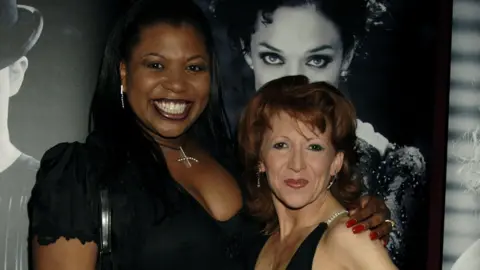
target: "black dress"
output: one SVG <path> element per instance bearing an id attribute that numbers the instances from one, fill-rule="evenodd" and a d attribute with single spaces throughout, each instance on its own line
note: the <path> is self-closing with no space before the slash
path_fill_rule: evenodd
<path id="1" fill-rule="evenodd" d="M 313 265 L 313 261 L 318 244 L 322 237 L 328 227 L 327 223 L 322 222 L 311 232 L 301 244 L 295 253 L 287 266 L 286 270 L 311 270 Z M 262 235 L 256 240 L 252 246 L 248 257 L 247 258 L 247 270 L 254 270 L 256 263 L 261 252 L 269 237 L 270 236 Z"/>
<path id="2" fill-rule="evenodd" d="M 145 168 L 130 162 L 119 170 L 117 179 L 110 184 L 110 202 L 112 210 L 112 260 L 114 269 L 174 269 L 178 270 L 187 269 L 242 269 L 242 249 L 255 225 L 239 214 L 224 222 L 215 221 L 194 198 L 170 177 L 165 175 L 162 179 L 144 179 L 146 174 L 140 170 Z M 99 184 L 101 176 L 103 160 L 108 157 L 96 138 L 90 137 L 85 144 L 75 143 L 66 143 L 60 144 L 47 151 L 43 158 L 29 205 L 29 214 L 31 225 L 31 236 L 37 235 L 40 243 L 45 245 L 56 241 L 59 237 L 76 238 L 83 242 L 93 241 L 99 244 L 99 227 L 101 223 L 99 217 Z M 152 190 L 148 183 L 161 183 L 163 190 L 161 197 Z"/>

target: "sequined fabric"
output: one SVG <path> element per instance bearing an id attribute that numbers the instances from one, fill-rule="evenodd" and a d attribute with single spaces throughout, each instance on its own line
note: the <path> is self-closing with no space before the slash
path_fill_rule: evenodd
<path id="1" fill-rule="evenodd" d="M 426 164 L 423 156 L 417 148 L 411 147 L 404 147 L 393 145 L 388 148 L 383 156 L 375 148 L 359 138 L 357 142 L 356 149 L 359 155 L 359 160 L 357 166 L 358 169 L 355 176 L 360 177 L 368 193 L 384 199 L 391 212 L 391 219 L 395 221 L 397 225 L 395 229 L 390 235 L 391 239 L 388 248 L 392 259 L 397 266 L 401 267 L 406 251 L 405 231 L 410 223 L 415 212 L 418 200 L 422 199 L 422 191 L 425 186 L 425 180 Z"/>

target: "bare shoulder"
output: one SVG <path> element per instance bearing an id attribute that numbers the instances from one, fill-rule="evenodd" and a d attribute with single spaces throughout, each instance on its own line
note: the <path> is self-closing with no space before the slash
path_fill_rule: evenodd
<path id="1" fill-rule="evenodd" d="M 378 269 L 386 270 L 393 269 L 397 269 L 392 263 L 387 251 L 380 240 L 371 240 L 369 235 L 370 231 L 368 230 L 358 234 L 354 234 L 351 228 L 347 228 L 345 224 L 349 217 L 340 218 L 330 225 L 325 235 L 323 243 L 327 246 L 330 256 L 339 260 L 343 260 L 348 269 L 367 269 L 371 270 Z"/>
<path id="2" fill-rule="evenodd" d="M 333 244 L 339 247 L 350 249 L 356 248 L 351 245 L 358 245 L 364 247 L 365 245 L 370 246 L 384 248 L 380 240 L 373 241 L 369 239 L 369 235 L 370 231 L 368 230 L 358 234 L 354 234 L 351 228 L 347 228 L 345 225 L 349 218 L 347 217 L 341 217 L 336 220 L 330 224 L 326 233 L 325 238 L 327 240 L 329 240 L 329 244 Z"/>

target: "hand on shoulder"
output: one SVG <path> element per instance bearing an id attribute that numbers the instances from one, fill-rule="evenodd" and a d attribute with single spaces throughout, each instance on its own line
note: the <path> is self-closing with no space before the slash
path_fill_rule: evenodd
<path id="1" fill-rule="evenodd" d="M 342 262 L 347 269 L 352 269 L 359 270 L 363 269 L 373 270 L 377 269 L 382 270 L 398 269 L 394 265 L 389 257 L 388 253 L 381 240 L 370 240 L 370 230 L 364 231 L 355 235 L 351 229 L 347 228 L 345 224 L 349 217 L 345 217 L 340 219 L 339 219 L 330 225 L 325 235 L 324 243 L 328 246 L 328 251 L 332 257 L 334 257 L 336 261 Z"/>

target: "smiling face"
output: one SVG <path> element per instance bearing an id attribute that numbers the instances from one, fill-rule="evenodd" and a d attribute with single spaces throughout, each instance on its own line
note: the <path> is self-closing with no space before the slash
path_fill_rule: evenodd
<path id="1" fill-rule="evenodd" d="M 251 52 L 245 55 L 247 62 L 253 70 L 255 78 L 256 89 L 274 79 L 289 75 L 304 75 L 309 78 L 311 82 L 326 81 L 337 87 L 342 69 L 348 69 L 351 58 L 344 59 L 343 46 L 339 32 L 335 25 L 312 5 L 292 7 L 280 7 L 271 15 L 272 23 L 262 23 L 262 16 L 257 17 L 256 30 L 251 39 Z"/>
<path id="2" fill-rule="evenodd" d="M 139 42 L 133 48 L 127 63 L 123 62 L 120 66 L 121 81 L 129 103 L 134 112 L 147 129 L 165 138 L 175 138 L 183 135 L 202 113 L 209 101 L 210 83 L 210 60 L 204 39 L 195 28 L 187 24 L 173 25 L 159 23 L 141 29 Z"/>
<path id="3" fill-rule="evenodd" d="M 268 183 L 274 195 L 274 200 L 278 201 L 290 209 L 300 209 L 310 204 L 317 202 L 327 194 L 327 187 L 332 177 L 340 171 L 343 161 L 343 153 L 335 151 L 330 139 L 330 129 L 328 129 L 323 134 L 317 129 L 313 130 L 304 124 L 291 117 L 284 112 L 272 117 L 270 122 L 272 129 L 267 131 L 262 142 L 261 155 L 260 171 L 266 172 Z"/>

